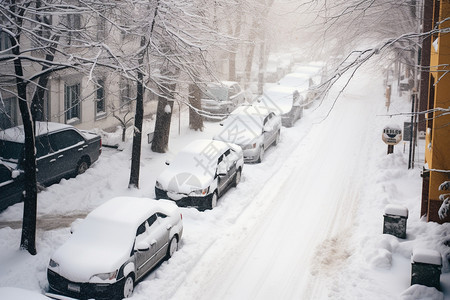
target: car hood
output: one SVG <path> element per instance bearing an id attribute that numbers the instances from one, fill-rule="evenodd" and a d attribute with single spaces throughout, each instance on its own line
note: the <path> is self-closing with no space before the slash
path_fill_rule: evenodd
<path id="1" fill-rule="evenodd" d="M 120 268 L 121 265 L 129 259 L 133 245 L 135 233 L 128 228 L 121 228 L 119 227 L 112 231 L 115 237 L 109 236 L 102 236 L 100 237 L 95 235 L 95 230 L 90 229 L 92 234 L 86 234 L 86 230 L 81 228 L 76 231 L 69 239 L 66 243 L 61 246 L 54 254 L 51 258 L 60 266 L 52 269 L 60 275 L 71 281 L 78 282 L 89 282 L 93 275 L 112 272 Z"/>
<path id="2" fill-rule="evenodd" d="M 180 193 L 184 194 L 188 194 L 195 190 L 203 189 L 209 187 L 215 175 L 215 168 L 200 165 L 196 167 L 189 170 L 185 170 L 181 168 L 169 168 L 164 171 L 158 176 L 157 180 L 165 191 Z"/>

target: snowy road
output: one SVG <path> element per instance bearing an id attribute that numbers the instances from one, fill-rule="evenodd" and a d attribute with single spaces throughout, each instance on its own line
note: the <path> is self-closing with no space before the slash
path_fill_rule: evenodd
<path id="1" fill-rule="evenodd" d="M 220 236 L 203 255 L 174 295 L 174 299 L 315 299 L 325 297 L 324 281 L 331 277 L 348 255 L 346 240 L 351 234 L 351 227 L 364 177 L 364 171 L 370 151 L 374 113 L 373 99 L 368 99 L 362 95 L 352 94 L 351 88 L 338 103 L 330 117 L 320 124 L 314 125 L 306 137 L 294 145 L 289 154 L 276 162 L 282 164 L 275 173 L 264 182 L 253 200 L 225 235 Z M 285 130 L 285 139 L 295 139 L 295 128 Z"/>

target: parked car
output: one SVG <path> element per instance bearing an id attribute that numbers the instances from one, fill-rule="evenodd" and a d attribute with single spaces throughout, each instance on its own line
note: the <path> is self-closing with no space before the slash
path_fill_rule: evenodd
<path id="1" fill-rule="evenodd" d="M 47 271 L 47 275 L 50 291 L 76 298 L 115 299 L 127 298 L 131 296 L 136 283 L 163 260 L 172 256 L 177 249 L 182 237 L 183 229 L 182 216 L 177 206 L 172 201 L 158 201 L 153 199 L 128 197 L 117 197 L 106 202 L 88 214 L 86 218 L 73 228 L 73 233 L 70 237 L 51 257 Z"/>
<path id="2" fill-rule="evenodd" d="M 218 198 L 222 196 L 229 188 L 239 184 L 244 163 L 242 149 L 237 145 L 220 141 L 202 139 L 193 141 L 181 150 L 176 156 L 174 160 L 157 178 L 155 188 L 156 199 L 169 199 L 174 201 L 180 206 L 191 206 L 196 207 L 200 210 L 213 209 L 217 204 Z"/>
<path id="3" fill-rule="evenodd" d="M 214 136 L 214 140 L 220 140 L 225 142 L 238 144 L 242 148 L 245 162 L 262 162 L 265 152 L 272 144 L 277 145 L 280 139 L 281 120 L 280 116 L 278 116 L 271 110 L 261 106 L 246 105 L 238 108 L 226 119 L 220 124 L 224 127 L 219 133 Z"/>
<path id="4" fill-rule="evenodd" d="M 304 106 L 306 107 L 311 104 L 316 96 L 317 89 L 316 88 L 315 83 L 311 75 L 307 73 L 289 73 L 284 76 L 277 84 L 280 86 L 289 87 L 295 88 L 299 93 L 301 95 Z"/>
<path id="5" fill-rule="evenodd" d="M 218 119 L 223 118 L 227 114 L 233 111 L 238 105 L 242 104 L 245 100 L 245 95 L 243 91 L 238 83 L 233 81 L 222 81 L 218 83 L 208 83 L 205 90 L 202 94 L 201 102 L 203 110 L 211 114 L 211 117 L 215 117 L 216 114 Z"/>
<path id="6" fill-rule="evenodd" d="M 37 180 L 40 185 L 46 186 L 58 181 L 64 177 L 81 174 L 85 172 L 94 162 L 98 160 L 102 150 L 102 145 L 100 136 L 86 131 L 82 131 L 72 126 L 58 123 L 46 122 L 36 122 L 35 128 L 36 134 L 35 142 L 36 148 Z M 0 160 L 9 165 L 12 169 L 19 170 L 23 170 L 24 159 L 23 155 L 25 138 L 24 135 L 23 126 L 15 127 L 0 131 Z"/>
<path id="7" fill-rule="evenodd" d="M 22 200 L 21 196 L 24 189 L 24 173 L 18 170 L 15 170 L 7 164 L 0 160 L 0 211 L 4 210 L 9 206 L 19 202 Z"/>
<path id="8" fill-rule="evenodd" d="M 264 90 L 263 96 L 261 96 L 256 100 L 258 104 L 257 105 L 265 107 L 272 110 L 277 114 L 281 116 L 282 125 L 286 127 L 292 127 L 298 119 L 300 119 L 303 115 L 303 97 L 295 87 L 284 86 L 278 85 L 274 85 Z"/>

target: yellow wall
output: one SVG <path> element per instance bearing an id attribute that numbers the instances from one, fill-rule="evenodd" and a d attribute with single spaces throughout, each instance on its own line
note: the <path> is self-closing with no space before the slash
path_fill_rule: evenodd
<path id="1" fill-rule="evenodd" d="M 450 115 L 445 115 L 441 112 L 435 112 L 430 136 L 427 131 L 425 155 L 429 169 L 450 170 Z M 438 47 L 437 51 L 431 46 L 431 72 L 430 76 L 434 76 L 435 85 L 434 108 L 441 108 L 448 109 L 450 106 L 450 34 L 438 34 Z M 429 201 L 436 201 L 443 192 L 438 190 L 439 185 L 446 180 L 449 180 L 449 173 L 434 172 L 430 172 Z M 439 17 L 440 20 L 450 17 L 450 1 L 441 1 Z M 446 28 L 450 27 L 450 20 L 440 24 L 440 28 Z M 427 128 L 431 126 L 431 122 L 427 122 Z"/>

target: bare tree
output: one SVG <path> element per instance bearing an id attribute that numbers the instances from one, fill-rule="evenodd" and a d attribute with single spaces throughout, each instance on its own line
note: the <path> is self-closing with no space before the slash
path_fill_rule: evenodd
<path id="1" fill-rule="evenodd" d="M 1 34 L 5 36 L 9 42 L 6 48 L 0 50 L 0 63 L 2 67 L 0 73 L 0 92 L 13 95 L 17 98 L 23 125 L 25 138 L 24 161 L 23 167 L 25 175 L 23 224 L 21 242 L 21 248 L 32 254 L 36 254 L 35 236 L 36 228 L 37 193 L 36 174 L 35 139 L 33 121 L 33 117 L 37 120 L 42 119 L 42 99 L 45 92 L 49 74 L 69 69 L 74 69 L 88 73 L 89 68 L 99 63 L 98 57 L 91 57 L 86 53 L 93 47 L 102 48 L 94 44 L 85 31 L 81 22 L 81 15 L 88 13 L 98 13 L 111 6 L 95 1 L 84 1 L 82 5 L 76 1 L 70 1 L 66 3 L 59 1 L 45 1 L 11 0 L 0 2 L 0 18 L 2 26 Z M 77 50 L 71 51 L 66 50 L 70 48 Z"/>

